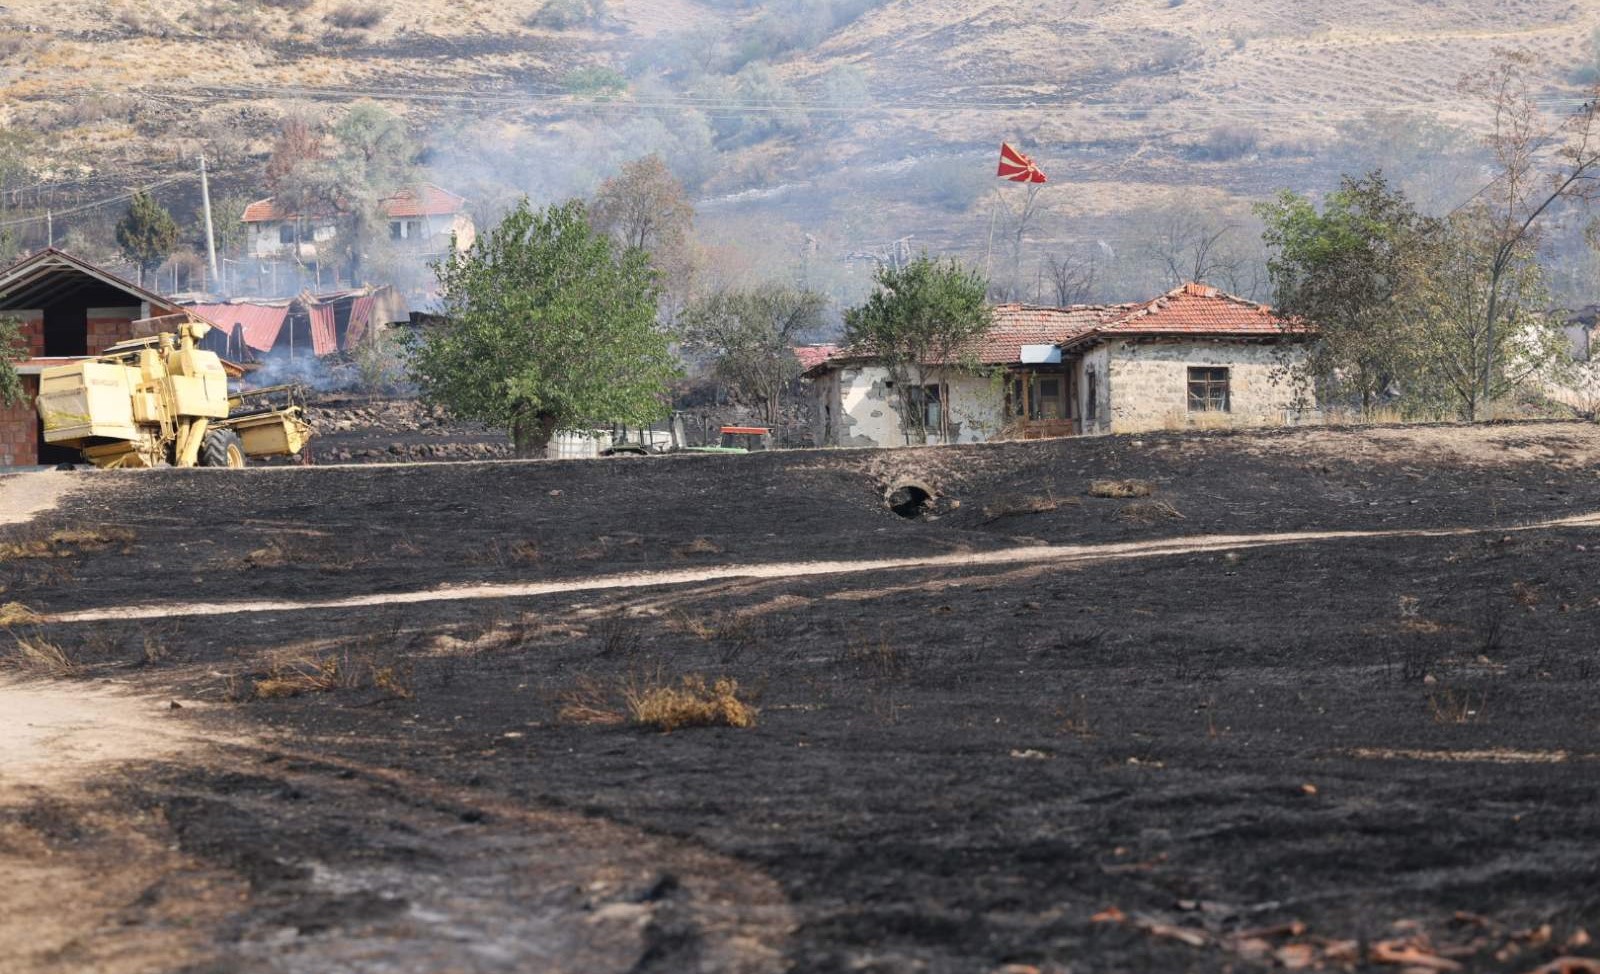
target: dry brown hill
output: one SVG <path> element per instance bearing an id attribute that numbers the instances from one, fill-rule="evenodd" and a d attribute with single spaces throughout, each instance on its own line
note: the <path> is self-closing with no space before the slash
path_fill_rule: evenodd
<path id="1" fill-rule="evenodd" d="M 991 251 L 993 146 L 1008 138 L 1032 151 L 1054 178 L 1028 239 L 1037 253 L 1098 243 L 1110 260 L 1127 255 L 1130 225 L 1173 203 L 1244 217 L 1242 204 L 1288 184 L 1304 190 L 1329 185 L 1342 168 L 1385 162 L 1433 203 L 1466 191 L 1476 170 L 1461 138 L 1431 124 L 1471 130 L 1483 120 L 1454 90 L 1457 79 L 1508 46 L 1535 51 L 1548 69 L 1552 107 L 1573 96 L 1572 80 L 1595 61 L 1596 0 L 1348 0 L 1297 4 L 1256 0 L 831 0 L 610 0 L 600 17 L 567 26 L 539 15 L 544 0 L 367 3 L 362 0 L 12 0 L 0 25 L 0 111 L 13 130 L 31 133 L 25 173 L 11 176 L 19 220 L 47 201 L 66 213 L 55 229 L 92 239 L 104 209 L 69 212 L 135 185 L 191 171 L 193 153 L 205 149 L 218 172 L 222 193 L 255 191 L 270 134 L 281 113 L 302 102 L 327 112 L 360 97 L 380 98 L 414 124 L 440 179 L 478 199 L 485 214 L 519 191 L 539 197 L 584 191 L 632 154 L 662 150 L 702 199 L 701 220 L 723 240 L 742 241 L 733 276 L 807 264 L 808 273 L 847 287 L 866 271 L 833 258 L 872 251 L 909 234 L 914 245 L 981 258 Z M 627 77 L 627 91 L 609 94 L 575 71 L 604 67 Z M 32 222 L 11 228 L 27 241 L 43 229 Z M 182 181 L 166 192 L 187 201 L 193 184 Z M 752 58 L 771 61 L 770 72 L 738 67 Z"/>

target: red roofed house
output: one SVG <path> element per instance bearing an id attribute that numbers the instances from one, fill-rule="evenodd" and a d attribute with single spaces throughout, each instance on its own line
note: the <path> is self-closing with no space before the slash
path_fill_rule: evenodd
<path id="1" fill-rule="evenodd" d="M 466 210 L 466 199 L 431 184 L 401 190 L 379 203 L 380 216 L 387 222 L 386 239 L 396 249 L 422 256 L 436 256 L 450 252 L 452 237 L 457 250 L 469 248 L 475 239 L 475 225 Z M 287 212 L 270 197 L 247 205 L 241 219 L 247 226 L 247 254 L 263 259 L 298 257 L 303 260 L 316 259 L 318 246 L 337 239 L 345 215 L 337 212 L 302 214 Z"/>
<path id="2" fill-rule="evenodd" d="M 1242 423 L 1272 425 L 1290 422 L 1301 398 L 1287 370 L 1301 356 L 1307 331 L 1288 328 L 1265 307 L 1198 284 L 1189 284 L 1143 304 L 1052 308 L 1004 305 L 994 308 L 994 326 L 963 359 L 970 367 L 934 370 L 928 378 L 938 380 L 912 398 L 924 409 L 929 441 L 935 443 L 942 409 L 954 443 L 1009 437 L 1028 438 Z M 819 446 L 898 446 L 910 441 L 888 370 L 871 357 L 843 350 L 807 371 L 816 398 L 815 441 Z"/>
<path id="3" fill-rule="evenodd" d="M 77 451 L 48 446 L 42 442 L 42 426 L 34 406 L 40 373 L 46 368 L 100 353 L 112 344 L 153 333 L 154 324 L 147 320 L 184 311 L 174 302 L 60 250 L 48 248 L 25 257 L 0 270 L 0 314 L 20 320 L 27 356 L 15 363 L 22 380 L 24 399 L 10 406 L 0 404 L 0 468 L 79 460 Z"/>

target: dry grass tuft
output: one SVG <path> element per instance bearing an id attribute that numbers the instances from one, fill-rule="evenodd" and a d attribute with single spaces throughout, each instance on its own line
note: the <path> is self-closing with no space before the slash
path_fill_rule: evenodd
<path id="1" fill-rule="evenodd" d="M 1139 480 L 1130 479 L 1126 480 L 1099 480 L 1090 482 L 1088 494 L 1093 497 L 1117 499 L 1146 498 L 1153 494 L 1153 486 L 1148 482 Z"/>
<path id="2" fill-rule="evenodd" d="M 1054 512 L 1064 505 L 1074 505 L 1080 503 L 1077 498 L 1057 499 L 1052 495 L 1038 496 L 1004 497 L 983 508 L 984 523 L 991 523 L 1006 517 Z"/>
<path id="3" fill-rule="evenodd" d="M 304 694 L 368 688 L 380 690 L 392 697 L 406 699 L 414 697 L 412 668 L 409 664 L 393 661 L 382 662 L 374 655 L 351 655 L 348 651 L 322 657 L 306 656 L 275 663 L 265 676 L 255 680 L 252 694 L 255 699 L 273 699 L 299 696 Z"/>
<path id="4" fill-rule="evenodd" d="M 42 617 L 24 604 L 16 601 L 12 601 L 0 606 L 0 627 L 7 628 L 22 625 L 35 625 L 42 621 Z"/>
<path id="5" fill-rule="evenodd" d="M 28 636 L 16 636 L 13 651 L 6 661 L 16 669 L 35 674 L 41 674 L 56 678 L 70 677 L 77 673 L 78 667 L 62 647 L 38 635 Z"/>
<path id="6" fill-rule="evenodd" d="M 755 725 L 756 709 L 738 698 L 738 682 L 727 678 L 719 678 L 710 683 L 702 675 L 687 675 L 675 686 L 654 681 L 629 686 L 623 694 L 632 723 L 668 732 L 681 728 L 718 726 L 747 728 Z"/>
<path id="7" fill-rule="evenodd" d="M 1163 501 L 1148 500 L 1130 503 L 1119 509 L 1116 516 L 1119 520 L 1136 524 L 1152 524 L 1162 520 L 1173 519 L 1184 519 L 1183 515 L 1171 505 Z"/>

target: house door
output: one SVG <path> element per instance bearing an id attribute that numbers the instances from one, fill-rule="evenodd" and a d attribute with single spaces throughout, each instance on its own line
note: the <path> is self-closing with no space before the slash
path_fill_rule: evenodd
<path id="1" fill-rule="evenodd" d="M 1073 405 L 1074 401 L 1071 373 L 1063 370 L 1021 372 L 1014 375 L 1008 395 L 1008 411 L 1025 438 L 1071 435 L 1077 432 Z"/>

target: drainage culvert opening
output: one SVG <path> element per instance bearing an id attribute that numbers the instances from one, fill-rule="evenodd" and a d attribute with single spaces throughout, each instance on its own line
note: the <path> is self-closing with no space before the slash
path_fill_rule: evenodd
<path id="1" fill-rule="evenodd" d="M 919 483 L 901 483 L 892 488 L 885 498 L 890 511 L 903 518 L 912 519 L 919 518 L 926 514 L 934 496 L 931 488 Z"/>

